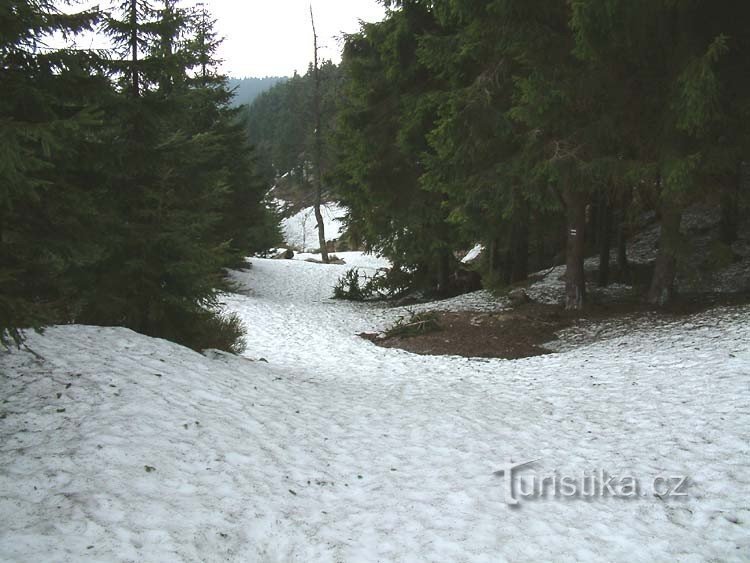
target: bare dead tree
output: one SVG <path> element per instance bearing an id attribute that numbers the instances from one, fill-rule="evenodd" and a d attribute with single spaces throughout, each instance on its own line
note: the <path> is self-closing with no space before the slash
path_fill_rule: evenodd
<path id="1" fill-rule="evenodd" d="M 321 212 L 322 198 L 322 130 L 320 79 L 318 52 L 318 40 L 315 25 L 312 4 L 310 6 L 310 15 L 313 34 L 314 50 L 314 64 L 313 68 L 314 76 L 314 86 L 313 107 L 315 123 L 313 164 L 314 166 L 314 211 L 317 222 L 318 235 L 321 253 L 321 258 L 323 263 L 329 263 L 329 258 L 326 245 L 325 231 L 323 217 Z"/>

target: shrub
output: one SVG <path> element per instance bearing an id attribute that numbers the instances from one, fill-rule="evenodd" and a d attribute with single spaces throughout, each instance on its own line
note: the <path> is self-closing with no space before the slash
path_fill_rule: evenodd
<path id="1" fill-rule="evenodd" d="M 395 298 L 402 296 L 414 287 L 414 274 L 399 267 L 378 270 L 371 280 L 371 286 L 373 293 L 377 293 L 380 297 Z"/>
<path id="2" fill-rule="evenodd" d="M 357 268 L 351 268 L 339 279 L 334 287 L 333 297 L 336 299 L 342 299 L 354 301 L 364 301 L 373 294 L 369 287 L 370 281 L 365 274 L 361 274 Z M 364 279 L 364 285 L 362 285 L 361 279 Z"/>
<path id="3" fill-rule="evenodd" d="M 356 268 L 351 268 L 339 279 L 334 287 L 334 298 L 356 301 L 364 301 L 370 299 L 382 299 L 399 297 L 411 289 L 413 280 L 412 275 L 399 268 L 383 269 L 377 271 L 371 277 Z"/>
<path id="4" fill-rule="evenodd" d="M 164 318 L 162 322 L 151 326 L 145 333 L 150 336 L 167 339 L 200 352 L 206 349 L 216 349 L 239 355 L 245 350 L 246 344 L 243 337 L 246 332 L 246 327 L 238 315 L 234 313 L 228 314 L 210 309 L 197 308 L 190 312 L 181 311 L 178 320 L 176 315 Z"/>
<path id="5" fill-rule="evenodd" d="M 236 313 L 227 314 L 219 313 L 212 313 L 204 322 L 199 333 L 200 339 L 196 341 L 197 349 L 201 350 L 210 348 L 221 350 L 235 354 L 240 354 L 246 350 L 246 343 L 244 339 L 246 332 L 246 327 L 240 318 Z"/>

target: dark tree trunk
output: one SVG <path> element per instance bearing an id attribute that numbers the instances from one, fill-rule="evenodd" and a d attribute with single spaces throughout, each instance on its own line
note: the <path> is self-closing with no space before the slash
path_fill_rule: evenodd
<path id="1" fill-rule="evenodd" d="M 629 235 L 627 217 L 630 204 L 632 197 L 632 192 L 627 189 L 619 203 L 616 219 L 617 229 L 617 263 L 620 279 L 624 283 L 630 283 L 631 279 L 630 267 L 628 262 L 627 253 L 627 244 Z"/>
<path id="2" fill-rule="evenodd" d="M 612 208 L 606 198 L 602 197 L 599 202 L 598 227 L 599 262 L 598 283 L 598 287 L 605 287 L 609 285 L 609 270 L 612 224 Z"/>
<path id="3" fill-rule="evenodd" d="M 503 274 L 502 267 L 501 246 L 498 238 L 492 238 L 489 243 L 488 254 L 488 267 L 490 283 L 494 284 L 500 279 L 507 281 L 503 278 L 500 277 L 505 275 Z"/>
<path id="4" fill-rule="evenodd" d="M 567 224 L 566 245 L 566 290 L 565 309 L 570 310 L 581 310 L 584 306 L 586 293 L 584 267 L 585 243 L 586 202 L 585 196 L 568 187 L 564 194 L 566 209 Z"/>
<path id="5" fill-rule="evenodd" d="M 317 224 L 318 240 L 321 253 L 321 258 L 324 263 L 328 263 L 329 259 L 326 242 L 324 223 L 324 221 L 321 210 L 321 201 L 320 197 L 316 197 L 314 205 L 314 213 Z"/>
<path id="6" fill-rule="evenodd" d="M 677 254 L 680 238 L 680 225 L 683 211 L 673 206 L 665 206 L 662 212 L 661 221 L 661 232 L 657 257 L 652 281 L 648 295 L 648 302 L 654 305 L 663 306 L 668 304 L 673 300 L 675 293 L 674 285 L 677 266 Z"/>
<path id="7" fill-rule="evenodd" d="M 513 224 L 511 239 L 511 260 L 509 267 L 511 272 L 510 277 L 510 282 L 514 283 L 525 280 L 528 274 L 529 234 L 529 206 L 525 204 L 518 210 L 516 219 Z"/>
<path id="8" fill-rule="evenodd" d="M 207 24 L 207 12 L 205 6 L 201 6 L 200 10 L 200 32 L 199 36 L 201 51 L 201 73 L 202 83 L 205 87 L 207 84 L 207 60 L 209 56 L 206 44 L 206 35 L 208 27 Z"/>
<path id="9" fill-rule="evenodd" d="M 498 248 L 498 242 L 496 238 L 492 238 L 489 244 L 488 253 L 488 267 L 490 275 L 493 279 L 496 273 L 498 262 L 497 250 Z"/>
<path id="10" fill-rule="evenodd" d="M 739 189 L 742 179 L 741 166 L 735 182 L 725 188 L 722 192 L 721 199 L 721 218 L 719 226 L 720 232 L 719 234 L 721 242 L 730 245 L 738 239 L 738 231 L 740 215 L 739 210 Z"/>
<path id="11" fill-rule="evenodd" d="M 160 39 L 163 55 L 167 60 L 171 59 L 173 52 L 173 37 L 170 35 L 171 31 L 168 24 L 166 28 L 162 28 Z M 170 64 L 163 71 L 160 77 L 159 84 L 159 89 L 165 96 L 171 93 L 173 86 L 173 81 L 174 77 L 167 68 L 171 68 Z M 174 6 L 171 2 L 165 1 L 162 17 L 170 23 L 174 20 L 174 14 L 173 10 Z"/>
<path id="12" fill-rule="evenodd" d="M 137 0 L 130 0 L 129 16 L 130 34 L 131 66 L 131 85 L 133 97 L 139 97 L 140 93 L 139 75 L 138 68 L 138 23 Z"/>
<path id="13" fill-rule="evenodd" d="M 322 133 L 321 129 L 322 121 L 321 117 L 320 82 L 320 77 L 318 61 L 318 48 L 317 37 L 312 8 L 311 4 L 310 12 L 314 43 L 314 94 L 315 138 L 314 156 L 315 176 L 315 188 L 314 211 L 317 222 L 317 228 L 321 254 L 321 259 L 323 263 L 329 263 L 329 258 L 326 245 L 325 229 L 321 211 L 322 199 Z"/>
<path id="14" fill-rule="evenodd" d="M 600 227 L 602 200 L 601 194 L 596 194 L 593 198 L 593 202 L 589 202 L 586 206 L 586 213 L 585 224 L 586 232 L 584 253 L 587 255 L 598 254 L 599 250 L 600 238 L 601 232 Z"/>
<path id="15" fill-rule="evenodd" d="M 617 240 L 617 264 L 620 278 L 623 283 L 630 283 L 630 268 L 627 256 L 627 233 L 626 228 L 622 222 L 618 223 Z"/>
<path id="16" fill-rule="evenodd" d="M 437 275 L 436 284 L 438 292 L 442 293 L 448 290 L 450 285 L 450 276 L 451 272 L 450 263 L 450 253 L 446 251 L 442 251 L 437 258 Z"/>
<path id="17" fill-rule="evenodd" d="M 512 281 L 513 253 L 512 245 L 513 231 L 513 227 L 511 227 L 511 232 L 509 237 L 510 241 L 507 245 L 505 249 L 504 267 L 501 273 L 503 282 L 505 285 L 509 285 Z"/>

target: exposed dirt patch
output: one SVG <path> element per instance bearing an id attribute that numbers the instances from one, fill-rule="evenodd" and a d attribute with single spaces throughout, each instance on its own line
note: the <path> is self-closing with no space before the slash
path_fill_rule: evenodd
<path id="1" fill-rule="evenodd" d="M 696 295 L 684 296 L 668 308 L 657 310 L 642 303 L 612 303 L 604 305 L 591 305 L 582 313 L 566 312 L 561 306 L 530 303 L 521 305 L 511 310 L 491 313 L 465 312 L 435 312 L 440 329 L 429 333 L 406 336 L 384 336 L 379 334 L 365 333 L 359 335 L 382 347 L 403 349 L 417 354 L 514 359 L 536 356 L 551 353 L 544 345 L 556 339 L 558 332 L 581 321 L 613 321 L 618 319 L 636 323 L 642 316 L 656 312 L 666 317 L 676 318 L 700 312 L 716 306 L 750 303 L 750 295 L 745 294 L 729 295 Z"/>
<path id="2" fill-rule="evenodd" d="M 511 311 L 492 313 L 462 312 L 440 312 L 436 313 L 440 329 L 436 331 L 412 336 L 383 337 L 377 334 L 360 334 L 365 338 L 380 346 L 391 348 L 398 348 L 419 354 L 430 355 L 457 355 L 469 357 L 485 357 L 515 359 L 551 353 L 541 345 L 554 339 L 557 331 L 570 326 L 572 319 L 566 316 L 560 307 L 538 304 L 528 304 Z"/>

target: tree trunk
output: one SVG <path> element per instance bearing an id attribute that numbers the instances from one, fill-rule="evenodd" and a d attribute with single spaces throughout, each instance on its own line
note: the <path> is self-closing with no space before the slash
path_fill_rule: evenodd
<path id="1" fill-rule="evenodd" d="M 739 190 L 742 179 L 742 167 L 740 164 L 736 181 L 722 191 L 721 200 L 721 218 L 719 226 L 720 231 L 719 235 L 722 243 L 730 245 L 738 239 L 738 231 L 740 215 L 739 208 Z"/>
<path id="2" fill-rule="evenodd" d="M 320 198 L 316 198 L 314 208 L 315 217 L 317 222 L 318 240 L 320 247 L 322 261 L 327 264 L 329 260 L 326 244 L 325 232 L 322 213 L 321 210 L 321 205 Z"/>
<path id="3" fill-rule="evenodd" d="M 497 238 L 493 237 L 490 241 L 486 251 L 488 256 L 488 272 L 490 284 L 494 284 L 498 278 L 498 271 L 501 263 L 499 249 L 500 245 Z"/>
<path id="4" fill-rule="evenodd" d="M 447 251 L 441 251 L 437 259 L 437 276 L 436 283 L 437 291 L 440 293 L 446 292 L 450 286 L 450 276 L 451 272 L 450 263 L 451 254 Z"/>
<path id="5" fill-rule="evenodd" d="M 138 23 L 137 0 L 130 0 L 129 14 L 130 36 L 131 64 L 131 85 L 133 97 L 139 97 L 140 93 L 139 75 L 137 65 L 138 67 Z"/>
<path id="6" fill-rule="evenodd" d="M 315 189 L 314 210 L 317 223 L 318 236 L 321 254 L 322 263 L 329 263 L 329 258 L 326 246 L 325 229 L 321 211 L 322 197 L 322 133 L 321 129 L 322 121 L 321 116 L 320 83 L 320 77 L 318 61 L 318 46 L 312 6 L 310 4 L 310 12 L 314 43 L 314 96 L 315 136 L 314 161 L 315 171 Z"/>
<path id="7" fill-rule="evenodd" d="M 566 282 L 565 305 L 566 310 L 581 310 L 584 306 L 586 293 L 584 267 L 585 242 L 586 200 L 583 194 L 577 192 L 571 188 L 567 188 L 564 194 L 566 209 L 567 228 L 566 241 Z"/>
<path id="8" fill-rule="evenodd" d="M 617 235 L 617 262 L 621 282 L 627 284 L 630 282 L 630 268 L 627 256 L 627 235 L 626 228 L 622 222 L 619 221 Z"/>
<path id="9" fill-rule="evenodd" d="M 673 300 L 675 293 L 674 284 L 677 265 L 677 254 L 680 238 L 680 225 L 683 211 L 673 206 L 665 206 L 662 212 L 661 223 L 661 232 L 657 257 L 651 285 L 648 295 L 648 302 L 654 305 L 663 306 L 668 304 Z"/>
<path id="10" fill-rule="evenodd" d="M 514 253 L 513 252 L 513 243 L 515 227 L 511 225 L 509 236 L 509 241 L 505 247 L 503 263 L 505 264 L 501 272 L 503 284 L 508 285 L 512 283 L 512 274 Z"/>
<path id="11" fill-rule="evenodd" d="M 599 210 L 598 225 L 599 234 L 598 238 L 599 248 L 599 260 L 598 287 L 605 287 L 609 285 L 609 269 L 612 225 L 612 207 L 603 195 L 600 200 Z"/>
<path id="12" fill-rule="evenodd" d="M 511 236 L 511 259 L 509 266 L 511 271 L 510 278 L 510 282 L 514 283 L 525 280 L 528 274 L 529 234 L 529 206 L 524 203 L 518 211 L 517 216 L 514 221 Z"/>
<path id="13" fill-rule="evenodd" d="M 617 229 L 617 263 L 621 282 L 626 284 L 631 282 L 631 274 L 627 256 L 628 227 L 627 220 L 628 210 L 632 197 L 632 191 L 628 190 L 624 194 L 620 201 L 616 219 Z"/>
<path id="14" fill-rule="evenodd" d="M 495 273 L 497 266 L 497 251 L 498 243 L 496 238 L 492 238 L 490 241 L 489 246 L 487 250 L 488 254 L 488 267 L 490 275 L 494 280 Z"/>
<path id="15" fill-rule="evenodd" d="M 170 28 L 174 20 L 173 2 L 165 1 L 162 13 L 162 17 L 167 25 L 161 28 L 160 40 L 162 51 L 162 56 L 168 63 L 161 73 L 159 81 L 159 89 L 162 94 L 166 96 L 172 92 L 173 80 L 170 61 L 173 54 L 173 43 L 174 39 L 171 35 L 172 31 Z"/>
<path id="16" fill-rule="evenodd" d="M 209 56 L 206 44 L 206 34 L 208 29 L 207 22 L 207 12 L 205 6 L 201 6 L 200 19 L 201 17 L 200 32 L 199 36 L 201 49 L 201 74 L 202 84 L 205 88 L 207 84 L 207 60 Z"/>

